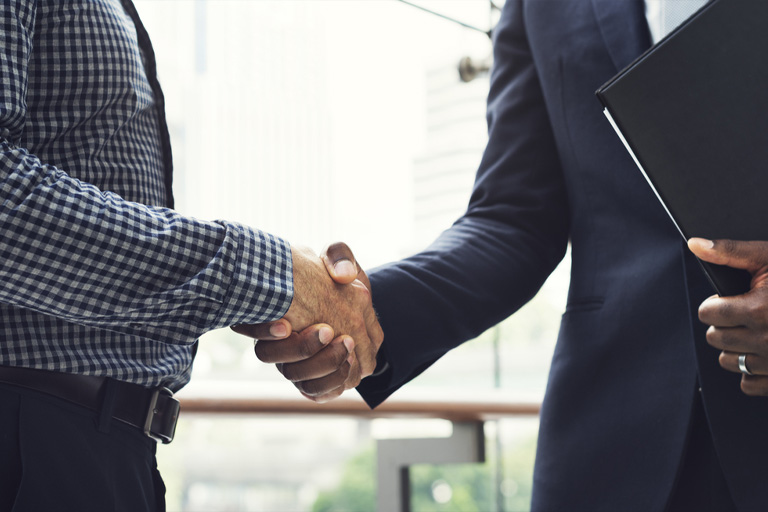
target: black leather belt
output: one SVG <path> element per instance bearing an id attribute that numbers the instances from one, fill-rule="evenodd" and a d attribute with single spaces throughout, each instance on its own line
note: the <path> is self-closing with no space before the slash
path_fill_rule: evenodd
<path id="1" fill-rule="evenodd" d="M 111 414 L 113 418 L 140 429 L 149 437 L 165 444 L 170 443 L 173 439 L 180 409 L 179 402 L 168 388 L 162 387 L 151 389 L 135 384 L 107 378 L 63 373 L 14 367 L 0 366 L 0 382 L 33 390 L 53 396 L 95 411 L 100 411 L 108 386 L 110 393 L 114 393 Z"/>

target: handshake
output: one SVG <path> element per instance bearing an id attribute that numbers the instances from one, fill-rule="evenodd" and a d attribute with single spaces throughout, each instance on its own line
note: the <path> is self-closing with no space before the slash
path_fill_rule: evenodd
<path id="1" fill-rule="evenodd" d="M 383 333 L 373 309 L 369 280 L 346 244 L 337 243 L 328 247 L 319 258 L 312 250 L 296 246 L 292 247 L 294 294 L 292 303 L 286 315 L 278 321 L 266 324 L 232 326 L 235 332 L 256 339 L 255 352 L 260 361 L 275 364 L 284 377 L 292 382 L 306 398 L 318 402 L 326 402 L 339 396 L 346 390 L 356 387 L 364 377 L 372 374 L 376 366 L 376 356 L 383 339 Z"/>

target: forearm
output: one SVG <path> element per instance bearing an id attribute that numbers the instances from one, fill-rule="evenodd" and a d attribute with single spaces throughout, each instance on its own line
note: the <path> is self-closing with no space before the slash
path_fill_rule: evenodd
<path id="1" fill-rule="evenodd" d="M 375 405 L 403 384 L 420 373 L 450 349 L 477 335 L 514 312 L 533 296 L 564 255 L 568 240 L 570 219 L 566 189 L 555 142 L 532 53 L 525 35 L 521 1 L 509 0 L 494 33 L 494 63 L 488 100 L 489 140 L 476 176 L 473 193 L 466 213 L 425 251 L 399 262 L 371 271 L 373 301 L 385 333 L 383 349 L 390 367 L 382 376 L 365 379 L 359 389 L 370 405 Z"/>
<path id="2" fill-rule="evenodd" d="M 101 191 L 41 162 L 24 150 L 2 143 L 0 147 L 0 231 L 4 234 L 0 248 L 0 301 L 77 323 L 168 342 L 189 343 L 208 330 L 238 323 L 258 323 L 280 318 L 289 307 L 292 296 L 290 248 L 281 239 L 233 223 L 197 221 L 165 208 L 154 208 L 126 201 L 114 194 Z"/>
<path id="3" fill-rule="evenodd" d="M 420 374 L 451 349 L 475 337 L 513 313 L 534 296 L 564 254 L 567 238 L 563 235 L 554 238 L 545 244 L 526 232 L 475 219 L 470 226 L 459 223 L 446 232 L 428 249 L 410 258 L 374 269 L 370 273 L 374 305 L 386 337 L 381 350 L 389 369 L 380 376 L 366 378 L 358 388 L 370 405 L 375 406 L 400 387 Z"/>

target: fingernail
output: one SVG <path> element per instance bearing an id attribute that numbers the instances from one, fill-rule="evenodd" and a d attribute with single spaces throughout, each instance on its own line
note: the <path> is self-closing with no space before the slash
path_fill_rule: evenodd
<path id="1" fill-rule="evenodd" d="M 332 340 L 333 336 L 333 332 L 330 327 L 324 326 L 319 329 L 319 339 L 322 344 L 326 344 Z"/>
<path id="2" fill-rule="evenodd" d="M 334 268 L 337 274 L 342 275 L 356 275 L 357 273 L 355 268 L 352 264 L 350 260 L 342 259 L 334 264 Z"/>
<path id="3" fill-rule="evenodd" d="M 284 337 L 287 335 L 287 331 L 286 326 L 282 323 L 278 323 L 271 325 L 269 331 L 272 336 L 277 337 Z"/>
<path id="4" fill-rule="evenodd" d="M 354 347 L 354 341 L 352 338 L 346 337 L 342 340 L 345 346 L 350 353 L 353 351 Z"/>
<path id="5" fill-rule="evenodd" d="M 713 249 L 715 244 L 714 245 L 714 241 L 707 239 L 695 237 L 690 240 L 690 241 L 697 245 L 701 248 L 707 250 Z"/>

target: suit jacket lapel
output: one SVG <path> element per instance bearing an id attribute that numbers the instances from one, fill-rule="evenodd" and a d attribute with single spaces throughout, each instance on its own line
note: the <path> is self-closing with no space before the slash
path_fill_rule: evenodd
<path id="1" fill-rule="evenodd" d="M 617 70 L 624 68 L 648 48 L 651 43 L 650 34 L 645 16 L 645 0 L 592 0 L 592 4 L 602 37 L 606 45 Z"/>

